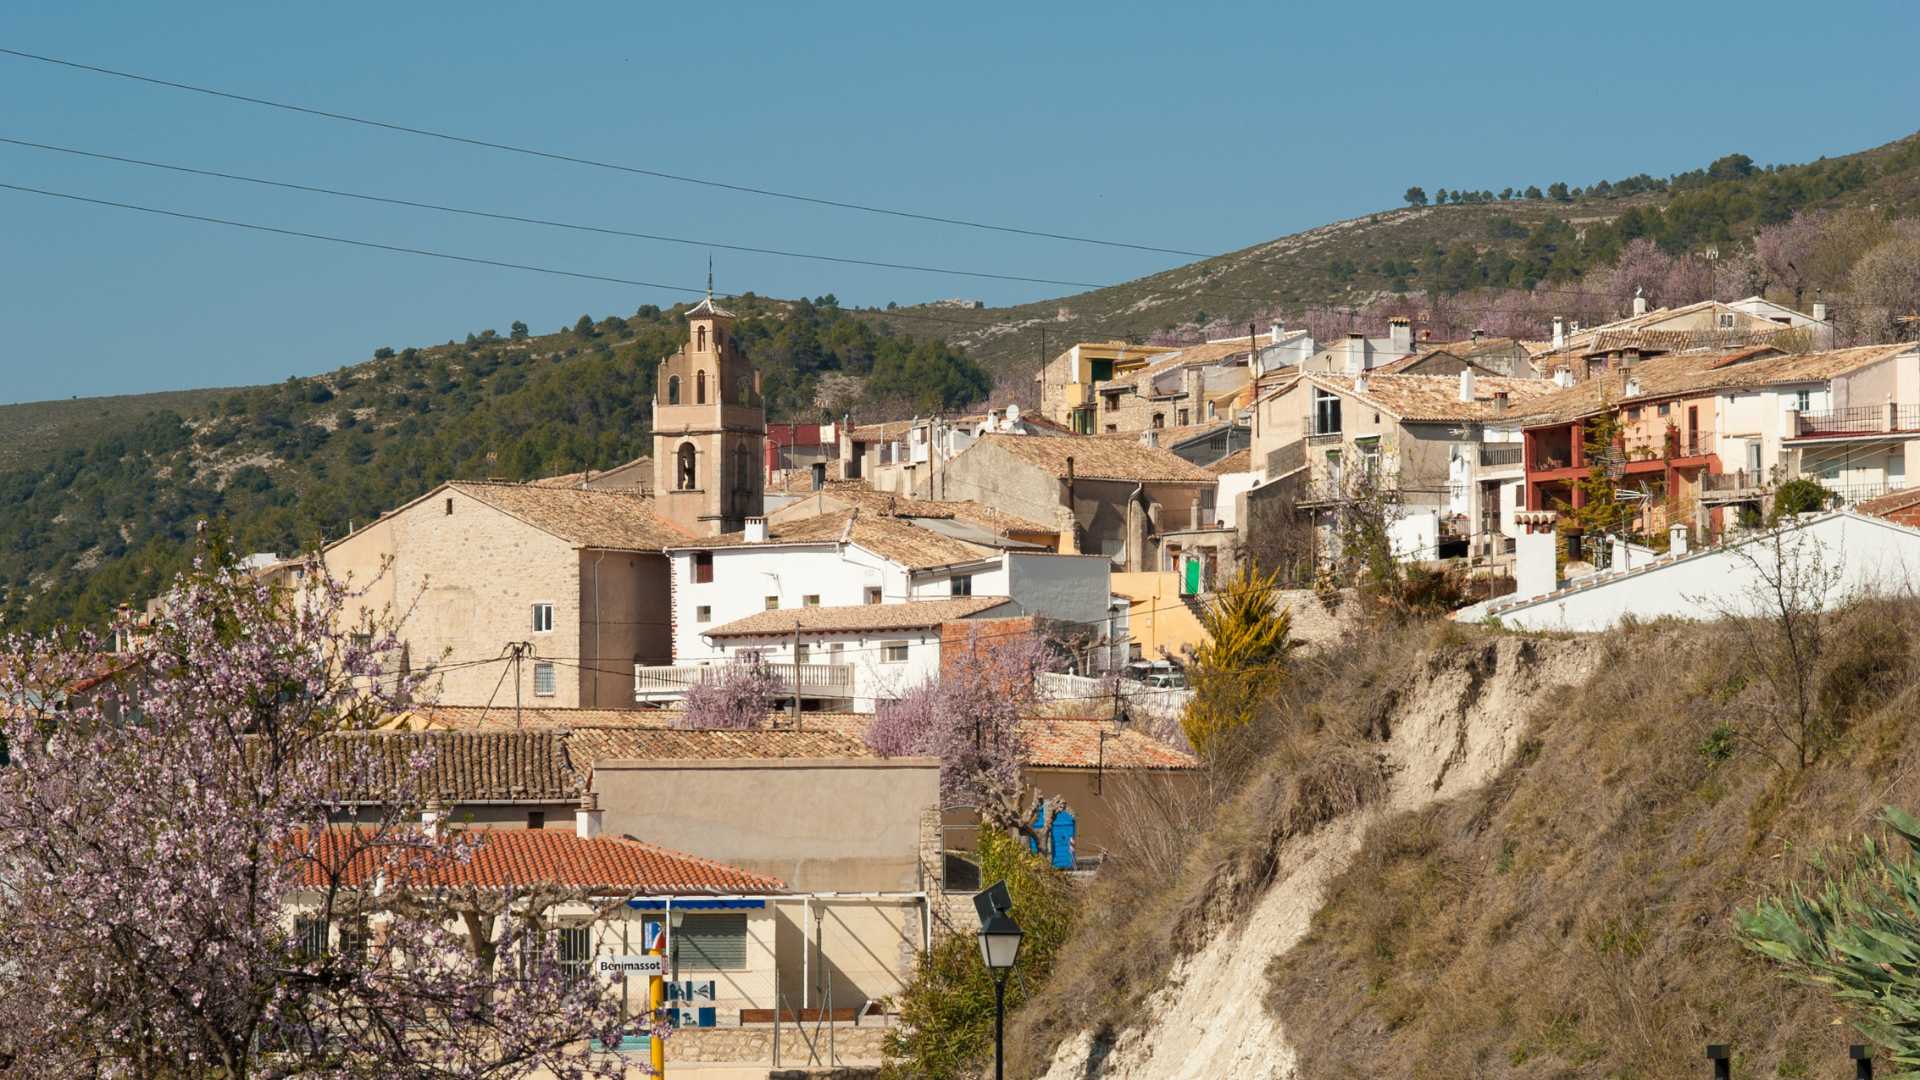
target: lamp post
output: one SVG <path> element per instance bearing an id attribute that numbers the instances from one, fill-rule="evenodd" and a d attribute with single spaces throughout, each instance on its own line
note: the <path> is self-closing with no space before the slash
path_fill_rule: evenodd
<path id="1" fill-rule="evenodd" d="M 994 973 L 996 1006 L 995 1025 L 995 1080 L 1003 1080 L 1004 1036 L 1004 991 L 1007 977 L 1016 962 L 1022 938 L 1022 929 L 1004 910 L 996 907 L 989 918 L 984 919 L 978 935 L 983 960 L 987 968 Z"/>

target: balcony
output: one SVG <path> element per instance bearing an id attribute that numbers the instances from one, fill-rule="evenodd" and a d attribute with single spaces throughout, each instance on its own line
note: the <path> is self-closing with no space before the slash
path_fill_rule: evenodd
<path id="1" fill-rule="evenodd" d="M 1883 405 L 1846 408 L 1817 413 L 1793 413 L 1793 429 L 1788 435 L 1788 439 L 1855 439 L 1891 436 L 1906 437 L 1920 435 L 1920 405 L 1905 405 L 1889 403 Z"/>
<path id="2" fill-rule="evenodd" d="M 1688 431 L 1677 428 L 1668 428 L 1661 432 L 1630 435 L 1619 442 L 1626 462 L 1704 457 L 1714 453 L 1715 441 L 1714 432 L 1697 430 Z"/>
<path id="3" fill-rule="evenodd" d="M 1479 463 L 1482 468 L 1493 468 L 1516 467 L 1522 463 L 1523 446 L 1517 442 L 1509 444 L 1482 445 L 1479 450 Z"/>
<path id="4" fill-rule="evenodd" d="M 654 701 L 683 696 L 695 685 L 714 684 L 723 678 L 729 667 L 724 664 L 703 665 L 635 666 L 635 701 Z M 847 698 L 853 696 L 853 666 L 845 664 L 810 664 L 770 663 L 768 667 L 780 681 L 785 694 L 799 693 L 803 697 L 828 698 Z"/>

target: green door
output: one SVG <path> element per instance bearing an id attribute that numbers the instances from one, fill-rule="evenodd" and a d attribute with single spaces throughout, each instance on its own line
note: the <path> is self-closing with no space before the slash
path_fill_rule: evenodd
<path id="1" fill-rule="evenodd" d="M 1201 590 L 1201 564 L 1199 558 L 1189 556 L 1184 559 L 1182 582 L 1182 594 L 1190 596 L 1198 594 Z"/>

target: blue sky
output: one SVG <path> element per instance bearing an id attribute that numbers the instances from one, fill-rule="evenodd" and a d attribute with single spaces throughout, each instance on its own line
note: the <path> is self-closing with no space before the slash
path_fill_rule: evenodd
<path id="1" fill-rule="evenodd" d="M 1915 129 L 1920 74 L 1911 53 L 1920 13 L 1910 1 L 1833 6 L 1618 2 L 1576 11 L 1550 4 L 988 4 L 932 9 L 900 4 L 284 3 L 109 4 L 12 0 L 0 7 L 0 46 L 429 128 L 733 182 L 925 212 L 1198 251 L 1223 251 L 1397 203 L 1406 186 L 1488 188 L 1684 170 L 1736 149 L 1764 162 L 1805 160 L 1880 144 Z M 431 343 L 523 319 L 541 330 L 682 295 L 331 246 L 0 190 L 0 402 L 273 381 L 364 360 L 376 346 Z M 726 242 L 1083 281 L 1124 281 L 1186 259 L 906 221 L 535 160 L 287 113 L 0 56 L 0 136 L 405 198 Z M 0 146 L 0 181 L 294 229 L 664 283 L 700 284 L 707 256 L 699 249 L 432 215 Z M 718 253 L 718 287 L 870 304 L 961 296 L 1002 304 L 1075 290 Z"/>

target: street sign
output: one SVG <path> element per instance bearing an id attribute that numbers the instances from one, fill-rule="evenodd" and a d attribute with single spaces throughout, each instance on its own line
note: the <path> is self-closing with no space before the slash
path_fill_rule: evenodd
<path id="1" fill-rule="evenodd" d="M 657 920 L 646 920 L 644 924 L 643 939 L 643 947 L 650 950 L 664 946 L 665 923 Z"/>
<path id="2" fill-rule="evenodd" d="M 648 977 L 665 977 L 665 957 L 658 955 L 644 955 L 625 955 L 603 956 L 596 959 L 594 968 L 601 976 L 617 978 L 629 976 Z"/>

